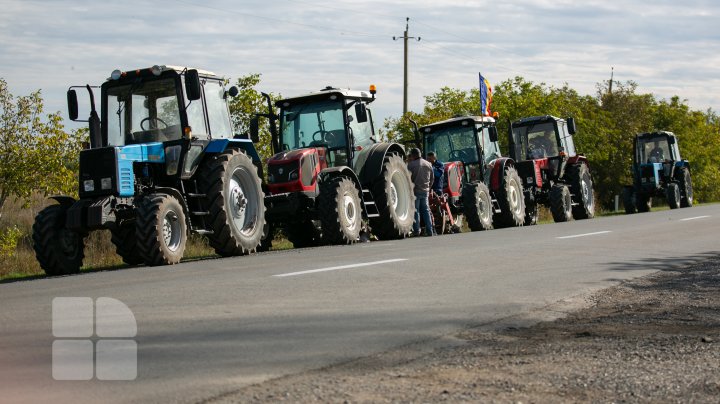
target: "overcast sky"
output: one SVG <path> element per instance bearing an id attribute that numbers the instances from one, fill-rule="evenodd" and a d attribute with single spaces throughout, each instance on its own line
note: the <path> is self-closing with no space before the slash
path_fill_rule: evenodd
<path id="1" fill-rule="evenodd" d="M 60 111 L 66 117 L 65 92 L 69 85 L 101 84 L 115 68 L 127 70 L 161 64 L 183 65 L 202 68 L 231 79 L 250 73 L 262 73 L 260 89 L 292 96 L 330 85 L 364 90 L 371 82 L 378 86 L 378 99 L 373 105 L 378 126 L 383 118 L 402 114 L 403 44 L 391 38 L 403 34 L 406 17 L 410 17 L 410 35 L 422 38 L 410 43 L 409 109 L 421 111 L 424 98 L 444 86 L 466 89 L 476 87 L 479 70 L 494 84 L 518 75 L 532 81 L 560 87 L 566 82 L 582 94 L 595 94 L 596 83 L 609 79 L 611 66 L 615 69 L 615 80 L 638 82 L 640 90 L 664 99 L 677 94 L 695 109 L 718 108 L 720 103 L 720 2 L 708 0 L 671 1 L 553 0 L 470 1 L 444 0 L 321 1 L 317 0 L 127 0 L 112 2 L 92 0 L 0 1 L 0 74 L 15 95 L 24 95 L 41 88 L 48 112 Z"/>

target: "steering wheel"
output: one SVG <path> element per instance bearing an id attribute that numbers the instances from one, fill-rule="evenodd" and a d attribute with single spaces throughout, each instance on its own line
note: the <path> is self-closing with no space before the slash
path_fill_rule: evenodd
<path id="1" fill-rule="evenodd" d="M 169 127 L 169 125 L 161 119 L 156 117 L 146 117 L 140 121 L 140 128 L 144 131 L 150 130 L 148 129 L 150 128 L 146 129 L 144 126 L 145 121 L 146 122 L 155 121 L 163 124 L 165 128 L 161 128 L 159 129 L 164 129 Z M 154 125 L 157 126 L 157 125 L 158 124 Z"/>
<path id="2" fill-rule="evenodd" d="M 313 143 L 320 143 L 331 144 L 335 142 L 336 140 L 336 134 L 330 131 L 320 130 L 317 131 L 312 134 Z M 320 135 L 320 139 L 316 139 L 318 135 Z"/>
<path id="3" fill-rule="evenodd" d="M 466 151 L 458 149 L 459 150 L 454 150 L 450 152 L 449 156 L 449 160 L 454 161 L 459 161 L 466 162 L 468 157 Z"/>

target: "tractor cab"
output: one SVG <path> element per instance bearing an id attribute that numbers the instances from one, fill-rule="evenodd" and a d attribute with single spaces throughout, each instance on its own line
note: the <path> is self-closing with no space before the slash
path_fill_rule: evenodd
<path id="1" fill-rule="evenodd" d="M 318 174 L 327 168 L 348 167 L 355 168 L 360 154 L 376 142 L 371 112 L 366 106 L 375 100 L 375 89 L 372 85 L 369 92 L 342 90 L 330 87 L 311 94 L 277 101 L 276 106 L 280 109 L 279 118 L 279 130 L 273 134 L 273 146 L 276 154 L 268 160 L 268 186 L 271 194 L 297 191 L 312 192 L 316 191 Z"/>
<path id="2" fill-rule="evenodd" d="M 483 181 L 485 174 L 485 166 L 501 156 L 497 142 L 497 131 L 493 117 L 467 116 L 465 117 L 457 117 L 422 127 L 419 131 L 425 153 L 432 151 L 436 154 L 437 159 L 445 164 L 445 191 L 453 197 L 459 191 L 449 188 L 448 181 L 452 184 L 452 179 L 460 175 L 464 182 Z"/>
<path id="3" fill-rule="evenodd" d="M 543 116 L 524 118 L 513 123 L 511 127 L 510 141 L 511 147 L 511 157 L 517 161 L 523 161 L 557 157 L 561 155 L 572 157 L 576 155 L 575 145 L 572 136 L 575 132 L 575 123 L 573 118 L 563 119 L 547 115 Z"/>
<path id="4" fill-rule="evenodd" d="M 643 164 L 663 163 L 667 161 L 680 161 L 681 159 L 676 137 L 673 133 L 664 131 L 660 132 L 645 133 L 637 136 L 635 148 L 636 152 L 635 157 L 636 162 Z"/>

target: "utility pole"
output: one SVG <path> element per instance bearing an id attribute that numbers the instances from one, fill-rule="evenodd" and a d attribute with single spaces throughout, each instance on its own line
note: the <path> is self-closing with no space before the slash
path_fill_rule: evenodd
<path id="1" fill-rule="evenodd" d="M 393 40 L 402 39 L 404 40 L 404 71 L 403 110 L 403 116 L 407 115 L 408 107 L 408 39 L 417 39 L 418 42 L 422 39 L 418 36 L 417 38 L 408 36 L 409 32 L 409 17 L 406 17 L 406 28 L 403 37 L 393 37 Z"/>
<path id="2" fill-rule="evenodd" d="M 609 89 L 608 94 L 612 94 L 613 81 L 614 75 L 614 67 L 611 67 L 611 77 L 609 83 Z"/>

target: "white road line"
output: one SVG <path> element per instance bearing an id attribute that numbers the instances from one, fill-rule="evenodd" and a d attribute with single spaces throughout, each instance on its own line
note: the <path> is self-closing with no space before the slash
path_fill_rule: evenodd
<path id="1" fill-rule="evenodd" d="M 407 259 L 391 259 L 387 260 L 377 261 L 338 266 L 316 269 L 296 272 L 279 274 L 273 275 L 275 277 L 286 277 L 295 276 L 314 273 L 332 271 L 337 270 L 346 269 L 369 266 L 396 262 L 407 261 Z"/>
<path id="2" fill-rule="evenodd" d="M 611 233 L 613 231 L 598 231 L 600 232 L 595 232 L 582 234 L 566 236 L 556 237 L 558 239 L 566 239 L 582 237 L 595 235 Z"/>
<path id="3" fill-rule="evenodd" d="M 680 221 L 687 221 L 701 219 L 710 217 L 709 215 L 705 215 L 703 216 L 692 217 L 688 218 L 680 219 Z"/>

